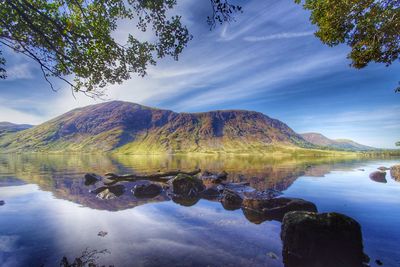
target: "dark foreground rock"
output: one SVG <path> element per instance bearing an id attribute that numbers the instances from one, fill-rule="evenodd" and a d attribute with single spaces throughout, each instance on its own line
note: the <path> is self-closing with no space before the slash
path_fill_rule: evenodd
<path id="1" fill-rule="evenodd" d="M 360 224 L 350 217 L 336 213 L 325 213 L 319 214 L 312 212 L 297 211 L 290 212 L 285 215 L 282 223 L 281 236 L 283 243 L 283 249 L 282 254 L 285 267 L 337 267 L 341 266 L 346 267 L 358 267 L 365 266 L 364 264 L 369 261 L 367 256 L 363 252 L 362 236 Z"/>
<path id="2" fill-rule="evenodd" d="M 160 185 L 152 183 L 148 183 L 150 184 L 143 184 L 135 185 L 132 191 L 135 197 L 140 198 L 153 198 L 157 196 L 162 192 L 162 188 Z"/>
<path id="3" fill-rule="evenodd" d="M 241 208 L 242 202 L 243 201 L 241 196 L 236 192 L 232 190 L 228 189 L 225 189 L 222 194 L 221 202 L 223 207 L 227 210 L 235 210 Z"/>
<path id="4" fill-rule="evenodd" d="M 400 164 L 396 165 L 395 165 L 390 168 L 390 172 L 392 179 L 397 180 L 395 181 L 400 181 Z"/>
<path id="5" fill-rule="evenodd" d="M 271 195 L 265 194 L 249 193 L 245 195 L 242 205 L 244 214 L 247 219 L 254 223 L 258 224 L 264 221 L 269 220 L 274 220 L 281 221 L 286 213 L 293 211 L 302 211 L 317 212 L 317 208 L 315 204 L 311 202 L 296 198 L 285 198 L 287 197 L 272 198 Z"/>
<path id="6" fill-rule="evenodd" d="M 172 181 L 172 192 L 177 195 L 188 196 L 192 196 L 197 195 L 197 194 L 205 189 L 205 187 L 202 181 L 196 177 L 184 174 L 178 174 Z"/>
<path id="7" fill-rule="evenodd" d="M 387 183 L 386 176 L 386 172 L 380 171 L 374 171 L 376 172 L 372 172 L 369 176 L 370 179 L 376 182 L 383 183 Z"/>

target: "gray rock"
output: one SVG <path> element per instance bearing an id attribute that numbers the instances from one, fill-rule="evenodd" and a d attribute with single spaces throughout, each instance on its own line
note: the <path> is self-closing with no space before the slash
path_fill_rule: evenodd
<path id="1" fill-rule="evenodd" d="M 370 260 L 363 252 L 362 236 L 360 224 L 350 217 L 337 213 L 325 213 L 319 214 L 312 212 L 296 211 L 287 213 L 284 217 L 281 228 L 281 238 L 283 242 L 283 260 L 286 267 L 302 266 L 313 267 L 336 267 L 340 266 L 351 267 L 360 267 Z"/>
<path id="2" fill-rule="evenodd" d="M 153 198 L 157 196 L 162 192 L 162 188 L 160 185 L 152 183 L 148 183 L 150 184 L 143 184 L 135 185 L 132 191 L 135 197 L 140 198 Z"/>
<path id="3" fill-rule="evenodd" d="M 196 177 L 188 175 L 182 174 L 178 174 L 172 181 L 172 192 L 177 195 L 188 196 L 192 196 L 197 195 L 197 194 L 205 189 L 205 187 L 202 181 Z"/>
<path id="4" fill-rule="evenodd" d="M 315 204 L 311 202 L 302 199 L 281 197 L 277 198 L 271 198 L 267 196 L 263 197 L 263 195 L 255 194 L 246 194 L 242 204 L 244 216 L 251 222 L 258 224 L 263 222 L 267 220 L 271 220 L 282 221 L 282 220 L 286 213 L 293 211 L 302 211 L 317 212 L 317 208 Z"/>
<path id="5" fill-rule="evenodd" d="M 372 172 L 369 176 L 370 179 L 376 182 L 383 183 L 387 183 L 386 176 L 386 172 L 380 171 L 374 171 L 376 172 Z"/>

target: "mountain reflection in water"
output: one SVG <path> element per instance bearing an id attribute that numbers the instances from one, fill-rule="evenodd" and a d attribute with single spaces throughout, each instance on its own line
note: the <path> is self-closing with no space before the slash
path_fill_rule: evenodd
<path id="1" fill-rule="evenodd" d="M 382 244 L 385 236 L 386 247 L 396 247 L 390 238 L 400 237 L 399 231 L 390 226 L 400 223 L 400 217 L 393 214 L 397 211 L 389 203 L 400 203 L 400 184 L 387 176 L 388 184 L 376 183 L 368 178 L 369 172 L 382 164 L 394 164 L 383 161 L 367 161 L 359 159 L 307 158 L 268 158 L 245 156 L 240 157 L 218 156 L 128 156 L 80 155 L 0 155 L 0 200 L 6 200 L 5 205 L 0 208 L 0 222 L 3 226 L 0 235 L 0 262 L 4 262 L 2 266 L 52 266 L 57 265 L 65 255 L 71 262 L 88 248 L 100 251 L 106 249 L 111 252 L 98 260 L 101 264 L 123 266 L 283 266 L 281 253 L 280 222 L 271 220 L 257 225 L 248 220 L 242 210 L 226 211 L 218 201 L 202 199 L 171 200 L 164 192 L 153 198 L 136 198 L 131 191 L 136 183 L 124 183 L 126 190 L 118 197 L 106 201 L 89 192 L 100 185 L 85 185 L 83 175 L 88 172 L 102 174 L 109 172 L 121 174 L 128 173 L 138 173 L 143 174 L 176 169 L 191 170 L 198 168 L 215 172 L 226 170 L 231 183 L 249 182 L 250 186 L 260 191 L 271 189 L 283 191 L 285 196 L 300 197 L 315 203 L 320 211 L 336 211 L 344 213 L 360 221 L 366 242 L 365 247 L 373 262 L 375 258 L 383 261 L 386 266 L 400 262 L 399 252 L 388 252 Z M 376 233 L 376 226 L 367 212 L 374 212 L 376 207 L 385 212 L 382 233 Z M 375 188 L 387 194 L 372 203 L 371 194 Z M 106 237 L 98 237 L 97 233 L 102 230 L 109 232 Z M 358 189 L 352 198 L 350 191 Z M 348 199 L 358 199 L 354 204 Z M 344 174 L 353 180 L 345 180 Z M 269 255 L 278 255 L 277 259 Z"/>

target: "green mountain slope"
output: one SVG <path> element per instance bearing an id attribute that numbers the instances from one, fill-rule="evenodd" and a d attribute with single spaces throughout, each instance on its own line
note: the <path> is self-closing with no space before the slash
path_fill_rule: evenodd
<path id="1" fill-rule="evenodd" d="M 48 152 L 55 151 L 59 152 L 63 151 L 98 152 L 112 151 L 135 154 L 148 153 L 210 152 L 261 152 L 274 147 L 314 147 L 282 122 L 257 112 L 237 110 L 215 111 L 200 113 L 178 113 L 167 110 L 156 109 L 128 102 L 114 101 L 73 110 L 47 122 L 32 128 L 6 136 L 0 139 L 0 152 L 44 151 Z"/>
<path id="2" fill-rule="evenodd" d="M 367 146 L 360 144 L 348 139 L 330 139 L 323 135 L 319 133 L 304 133 L 300 135 L 307 141 L 315 145 L 334 149 L 338 149 L 354 151 L 363 151 L 376 150 L 378 149 L 368 146 Z"/>

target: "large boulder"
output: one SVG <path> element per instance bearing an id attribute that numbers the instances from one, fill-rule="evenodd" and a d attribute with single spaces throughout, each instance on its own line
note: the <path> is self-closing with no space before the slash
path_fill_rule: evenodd
<path id="1" fill-rule="evenodd" d="M 141 184 L 135 185 L 133 189 L 132 190 L 134 196 L 138 198 L 153 198 L 157 196 L 162 192 L 162 188 L 160 185 L 153 183 L 149 183 L 147 184 Z"/>
<path id="2" fill-rule="evenodd" d="M 369 176 L 369 178 L 373 181 L 381 183 L 387 183 L 386 176 L 386 172 L 382 171 L 376 171 L 372 172 Z"/>
<path id="3" fill-rule="evenodd" d="M 395 165 L 390 168 L 390 173 L 392 178 L 397 181 L 400 181 L 400 164 L 396 165 Z"/>
<path id="4" fill-rule="evenodd" d="M 281 238 L 283 242 L 283 260 L 286 267 L 302 266 L 313 267 L 336 267 L 340 266 L 347 267 L 359 267 L 364 266 L 364 263 L 368 261 L 368 257 L 364 255 L 363 250 L 362 237 L 360 224 L 350 217 L 337 213 L 324 213 L 320 214 L 312 212 L 297 211 L 287 213 L 284 217 L 281 228 Z"/>
<path id="5" fill-rule="evenodd" d="M 172 181 L 172 192 L 177 195 L 188 196 L 192 196 L 197 195 L 197 194 L 205 189 L 205 187 L 202 181 L 196 177 L 184 174 L 178 174 Z"/>
<path id="6" fill-rule="evenodd" d="M 232 190 L 228 189 L 225 189 L 222 194 L 221 202 L 223 207 L 227 210 L 235 210 L 241 208 L 242 202 L 243 201 L 241 196 L 236 192 Z"/>
<path id="7" fill-rule="evenodd" d="M 304 211 L 317 212 L 317 208 L 315 204 L 311 202 L 301 199 L 297 198 L 293 198 L 279 197 L 280 198 L 273 197 L 274 194 L 252 192 L 245 194 L 242 205 L 244 214 L 246 218 L 250 221 L 254 223 L 260 223 L 267 220 L 274 220 L 281 221 L 286 213 L 293 211 Z"/>

